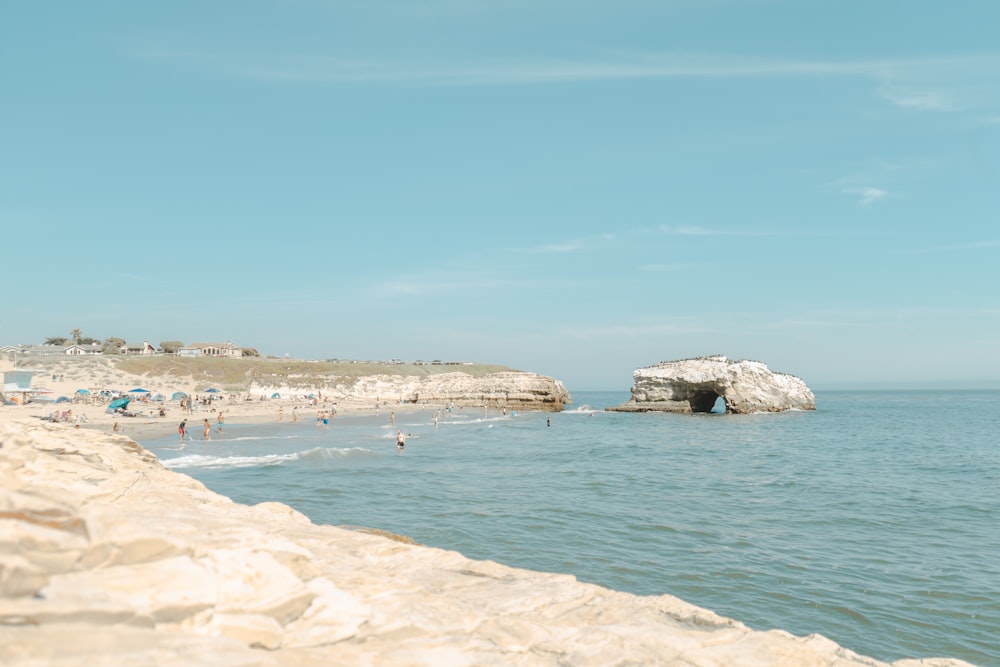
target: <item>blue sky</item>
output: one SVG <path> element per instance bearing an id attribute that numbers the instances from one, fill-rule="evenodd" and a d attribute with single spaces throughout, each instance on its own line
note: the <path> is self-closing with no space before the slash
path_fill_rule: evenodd
<path id="1" fill-rule="evenodd" d="M 180 0 L 168 3 L 7 2 L 0 5 L 0 217 L 6 288 L 0 302 L 0 343 L 37 343 L 80 327 L 86 336 L 135 340 L 231 341 L 269 354 L 304 358 L 449 359 L 498 363 L 555 376 L 573 390 L 629 388 L 633 369 L 663 360 L 711 354 L 760 360 L 820 388 L 1000 387 L 1000 3 L 994 1 L 620 0 L 440 0 Z"/>

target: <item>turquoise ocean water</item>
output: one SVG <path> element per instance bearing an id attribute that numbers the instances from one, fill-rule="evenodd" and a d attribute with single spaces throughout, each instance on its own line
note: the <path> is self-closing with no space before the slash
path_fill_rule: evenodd
<path id="1" fill-rule="evenodd" d="M 198 437 L 181 445 L 176 436 L 142 442 L 169 466 L 244 504 L 275 500 L 291 505 L 319 523 L 376 527 L 409 536 L 419 542 L 518 567 L 574 574 L 581 580 L 637 594 L 671 594 L 759 629 L 780 628 L 798 635 L 820 633 L 850 649 L 883 660 L 936 656 L 958 657 L 985 667 L 1000 667 L 1000 391 L 817 392 L 818 411 L 746 416 L 605 413 L 601 409 L 627 400 L 626 392 L 574 392 L 574 404 L 565 413 L 502 414 L 467 408 L 444 415 L 435 429 L 430 410 L 396 415 L 397 426 L 390 426 L 388 413 L 336 418 L 327 429 L 316 427 L 315 420 L 251 425 L 229 424 L 207 444 Z M 397 427 L 412 434 L 402 454 L 394 447 Z"/>

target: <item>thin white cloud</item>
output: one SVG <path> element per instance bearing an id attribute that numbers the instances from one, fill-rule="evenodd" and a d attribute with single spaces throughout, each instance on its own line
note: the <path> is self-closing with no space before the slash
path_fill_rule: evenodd
<path id="1" fill-rule="evenodd" d="M 962 110 L 966 107 L 950 94 L 940 90 L 922 90 L 889 88 L 883 87 L 877 92 L 881 98 L 899 107 L 927 111 L 940 111 L 945 112 Z"/>
<path id="2" fill-rule="evenodd" d="M 722 234 L 723 232 L 702 227 L 696 226 L 685 226 L 659 225 L 659 231 L 665 234 L 691 236 L 709 236 Z"/>
<path id="3" fill-rule="evenodd" d="M 678 226 L 663 224 L 657 228 L 659 232 L 666 235 L 689 236 L 719 236 L 742 237 L 765 237 L 776 236 L 780 233 L 757 230 L 733 229 L 724 229 L 710 228 L 694 225 L 682 225 Z"/>
<path id="4" fill-rule="evenodd" d="M 869 186 L 858 188 L 848 188 L 843 191 L 844 193 L 859 197 L 858 202 L 860 205 L 869 206 L 886 198 L 890 194 L 886 190 L 879 188 Z"/>
<path id="5" fill-rule="evenodd" d="M 559 254 L 575 252 L 585 248 L 585 243 L 581 240 L 574 240 L 561 243 L 539 245 L 523 249 L 522 252 L 530 254 Z"/>
<path id="6" fill-rule="evenodd" d="M 674 263 L 657 263 L 647 264 L 639 266 L 639 270 L 643 272 L 677 272 L 697 270 L 703 270 L 708 264 L 689 263 L 691 262 L 676 262 Z"/>
<path id="7" fill-rule="evenodd" d="M 744 55 L 693 53 L 606 53 L 594 60 L 547 58 L 524 59 L 500 58 L 491 61 L 469 62 L 458 59 L 447 63 L 332 56 L 327 54 L 289 54 L 267 55 L 175 49 L 159 49 L 140 46 L 129 49 L 132 56 L 149 60 L 211 69 L 233 76 L 282 82 L 325 83 L 404 82 L 427 85 L 507 85 L 564 82 L 659 78 L 856 77 L 865 77 L 878 83 L 880 94 L 891 103 L 910 108 L 943 110 L 957 108 L 956 99 L 940 91 L 949 83 L 967 87 L 970 82 L 994 79 L 1000 72 L 1000 52 L 933 58 L 846 60 L 805 60 L 756 58 Z"/>
<path id="8" fill-rule="evenodd" d="M 559 254 L 577 252 L 605 243 L 615 240 L 615 234 L 606 233 L 590 237 L 568 240 L 563 242 L 547 244 L 543 244 L 521 248 L 512 248 L 511 251 L 529 254 Z"/>

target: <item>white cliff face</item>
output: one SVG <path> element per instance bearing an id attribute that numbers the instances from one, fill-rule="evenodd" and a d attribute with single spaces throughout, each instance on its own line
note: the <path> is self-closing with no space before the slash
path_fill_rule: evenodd
<path id="1" fill-rule="evenodd" d="M 335 381 L 320 387 L 324 395 L 359 400 L 436 404 L 451 403 L 457 405 L 503 407 L 516 410 L 562 411 L 571 401 L 570 395 L 561 382 L 550 377 L 528 372 L 508 371 L 479 376 L 458 372 L 419 376 L 377 375 L 365 376 L 339 383 Z M 276 392 L 285 397 L 306 391 L 274 386 L 255 386 L 253 392 L 265 395 Z"/>
<path id="2" fill-rule="evenodd" d="M 778 412 L 792 409 L 815 410 L 815 399 L 813 393 L 801 379 L 791 375 L 772 372 L 764 363 L 752 361 L 731 361 L 722 356 L 665 362 L 635 371 L 631 401 L 611 410 L 637 411 L 709 412 L 719 396 L 724 399 L 727 412 L 741 414 L 760 412 Z"/>
<path id="3" fill-rule="evenodd" d="M 283 504 L 240 505 L 159 464 L 157 459 L 128 438 L 34 422 L 0 423 L 0 663 L 6 667 L 147 665 L 186 667 L 377 665 L 621 665 L 878 667 L 886 664 L 859 656 L 821 636 L 796 637 L 781 631 L 757 631 L 668 595 L 640 597 L 578 582 L 571 576 L 525 571 L 380 536 L 315 524 Z M 894 663 L 898 666 L 955 667 L 968 663 L 940 659 Z"/>

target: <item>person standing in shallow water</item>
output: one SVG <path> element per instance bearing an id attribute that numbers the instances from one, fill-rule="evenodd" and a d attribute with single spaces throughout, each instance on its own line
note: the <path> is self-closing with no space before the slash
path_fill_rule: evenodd
<path id="1" fill-rule="evenodd" d="M 224 421 L 224 417 L 220 410 L 220 412 L 217 418 L 217 427 L 220 434 L 223 430 Z"/>
<path id="2" fill-rule="evenodd" d="M 211 430 L 211 426 L 208 419 L 204 419 L 203 432 L 203 436 L 205 440 L 211 440 L 210 434 Z"/>
<path id="3" fill-rule="evenodd" d="M 178 429 L 179 435 L 180 440 L 183 441 L 186 434 L 186 424 L 187 420 L 185 418 L 179 425 Z"/>
<path id="4" fill-rule="evenodd" d="M 405 447 L 405 437 L 401 430 L 397 432 L 397 449 L 401 449 Z"/>

